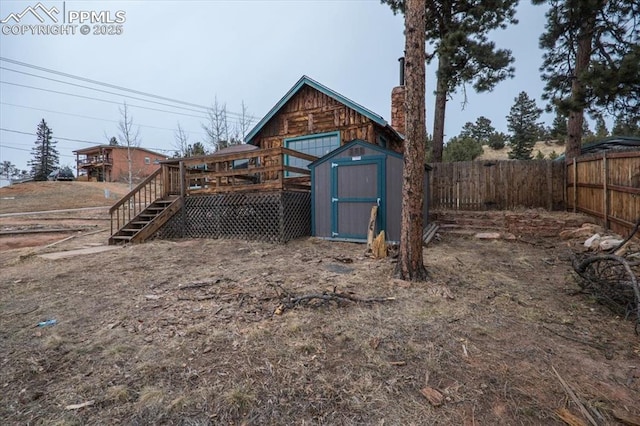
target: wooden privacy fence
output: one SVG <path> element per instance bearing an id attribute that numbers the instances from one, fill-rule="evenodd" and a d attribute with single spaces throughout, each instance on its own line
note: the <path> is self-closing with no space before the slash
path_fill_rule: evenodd
<path id="1" fill-rule="evenodd" d="M 502 160 L 498 161 L 479 161 L 430 164 L 433 168 L 430 174 L 431 208 L 466 210 L 507 210 L 521 207 L 532 208 L 544 208 L 550 210 L 561 210 L 565 208 L 564 163 L 547 160 L 524 161 L 512 160 Z"/>
<path id="2" fill-rule="evenodd" d="M 604 227 L 622 235 L 628 234 L 636 221 L 640 218 L 640 151 L 625 151 L 609 153 L 604 152 L 577 158 L 567 165 L 567 196 L 568 208 L 574 211 L 580 211 L 602 219 Z"/>

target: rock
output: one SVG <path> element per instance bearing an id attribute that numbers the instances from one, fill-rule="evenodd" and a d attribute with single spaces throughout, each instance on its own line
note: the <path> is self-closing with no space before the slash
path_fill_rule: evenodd
<path id="1" fill-rule="evenodd" d="M 584 246 L 588 248 L 597 248 L 599 244 L 600 238 L 600 234 L 596 233 L 589 238 L 584 242 Z"/>
<path id="2" fill-rule="evenodd" d="M 600 240 L 599 245 L 600 249 L 603 250 L 609 250 L 616 247 L 620 245 L 623 241 L 622 239 L 618 239 L 611 237 L 610 237 Z"/>
<path id="3" fill-rule="evenodd" d="M 581 228 L 569 229 L 561 231 L 559 235 L 561 239 L 584 238 L 592 235 L 601 231 L 601 226 L 589 223 L 584 223 Z"/>
<path id="4" fill-rule="evenodd" d="M 479 233 L 475 234 L 475 238 L 482 239 L 498 239 L 502 238 L 502 235 L 498 232 L 486 232 L 484 233 Z"/>

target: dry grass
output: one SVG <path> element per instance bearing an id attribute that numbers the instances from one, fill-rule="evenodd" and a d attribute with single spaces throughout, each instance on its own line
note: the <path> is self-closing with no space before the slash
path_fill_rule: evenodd
<path id="1" fill-rule="evenodd" d="M 0 424 L 268 424 L 525 424 L 562 424 L 555 411 L 563 407 L 580 417 L 550 367 L 554 366 L 586 406 L 597 408 L 603 423 L 613 423 L 611 412 L 617 409 L 640 416 L 640 347 L 631 322 L 614 316 L 584 295 L 574 294 L 578 287 L 571 277 L 567 243 L 548 239 L 536 244 L 455 238 L 446 234 L 424 252 L 431 280 L 415 285 L 390 279 L 394 261 L 364 258 L 362 245 L 303 239 L 282 245 L 230 240 L 155 241 L 99 254 L 51 261 L 35 256 L 42 249 L 14 249 L 0 252 Z M 296 295 L 335 290 L 360 296 L 395 297 L 393 302 L 368 304 L 345 302 L 286 309 L 282 315 L 274 315 L 283 288 Z M 442 405 L 434 408 L 419 391 L 426 386 L 439 390 L 445 399 Z M 55 250 L 74 248 L 85 238 L 56 245 Z M 36 329 L 35 323 L 54 317 L 57 325 Z M 93 406 L 67 411 L 66 406 L 95 400 Z M 198 288 L 183 288 L 194 281 L 212 283 Z M 344 264 L 335 258 L 352 258 L 354 263 Z"/>
<path id="2" fill-rule="evenodd" d="M 215 240 L 173 242 L 159 241 L 89 257 L 52 261 L 29 257 L 4 267 L 0 287 L 0 336 L 3 340 L 0 417 L 6 424 L 23 423 L 242 424 L 380 424 L 546 424 L 562 424 L 553 412 L 565 402 L 563 390 L 549 367 L 553 364 L 582 397 L 609 418 L 610 411 L 624 407 L 638 414 L 640 356 L 631 323 L 613 316 L 583 296 L 570 295 L 575 288 L 566 278 L 569 268 L 564 247 L 542 249 L 524 243 L 480 241 L 449 237 L 424 252 L 432 280 L 410 285 L 388 279 L 395 264 L 389 260 L 378 261 L 362 257 L 362 246 L 307 239 L 280 246 L 250 242 Z M 278 285 L 298 295 L 337 288 L 361 296 L 394 296 L 394 302 L 375 304 L 333 303 L 315 307 L 300 307 L 275 316 Z M 549 332 L 543 326 L 612 348 L 613 360 L 598 347 L 577 343 Z M 444 394 L 444 405 L 433 408 L 419 391 L 427 384 Z M 186 283 L 220 279 L 220 283 L 181 291 Z M 95 399 L 96 405 L 71 412 L 61 407 Z M 60 321 L 53 327 L 33 329 L 34 322 L 52 317 Z M 349 257 L 355 261 L 337 273 L 335 257 Z M 38 310 L 24 315 L 35 303 Z"/>
<path id="3" fill-rule="evenodd" d="M 550 141 L 537 141 L 532 151 L 532 156 L 535 158 L 539 151 L 546 159 L 551 159 L 550 155 L 554 152 L 558 155 L 562 155 L 565 151 L 565 145 Z M 484 151 L 476 160 L 507 160 L 509 152 L 512 151 L 510 147 L 506 146 L 502 149 L 498 150 L 493 149 L 486 145 L 482 147 Z"/>
<path id="4" fill-rule="evenodd" d="M 103 182 L 69 182 L 63 181 L 53 182 L 30 182 L 8 186 L 0 188 L 0 214 L 22 212 L 28 212 L 44 210 L 67 209 L 99 206 L 110 206 L 129 191 L 128 184 Z M 107 189 L 109 197 L 105 197 Z"/>

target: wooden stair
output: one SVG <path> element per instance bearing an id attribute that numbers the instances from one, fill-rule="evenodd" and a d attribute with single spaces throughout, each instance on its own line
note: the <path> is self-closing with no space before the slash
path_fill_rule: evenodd
<path id="1" fill-rule="evenodd" d="M 109 239 L 109 245 L 132 243 L 139 243 L 143 242 L 149 238 L 156 232 L 176 213 L 180 210 L 183 204 L 182 198 L 178 196 L 168 196 L 168 197 L 156 200 L 150 204 L 141 212 L 112 235 Z"/>

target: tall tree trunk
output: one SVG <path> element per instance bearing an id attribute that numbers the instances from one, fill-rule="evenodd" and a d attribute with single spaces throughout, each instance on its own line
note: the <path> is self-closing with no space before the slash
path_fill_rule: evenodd
<path id="1" fill-rule="evenodd" d="M 449 65 L 447 55 L 440 55 L 438 58 L 438 64 L 436 92 L 434 115 L 433 140 L 433 149 L 432 162 L 442 162 L 444 141 L 444 135 L 445 115 L 448 90 L 447 80 L 444 76 Z"/>
<path id="2" fill-rule="evenodd" d="M 399 256 L 395 272 L 397 278 L 414 281 L 426 280 L 427 272 L 423 262 L 423 251 L 422 244 L 424 191 L 423 190 L 426 130 L 425 121 L 425 39 L 424 35 L 426 0 L 407 0 L 405 11 L 405 29 L 406 45 L 405 49 L 406 95 L 407 112 L 406 117 L 406 136 L 404 150 L 402 197 L 401 231 Z"/>
<path id="3" fill-rule="evenodd" d="M 571 97 L 570 110 L 567 123 L 567 132 L 568 134 L 565 157 L 568 162 L 581 154 L 581 145 L 584 119 L 585 99 L 585 87 L 580 75 L 589 67 L 591 55 L 595 16 L 590 16 L 581 26 L 578 38 L 576 57 L 576 63 L 574 68 L 571 92 Z"/>

